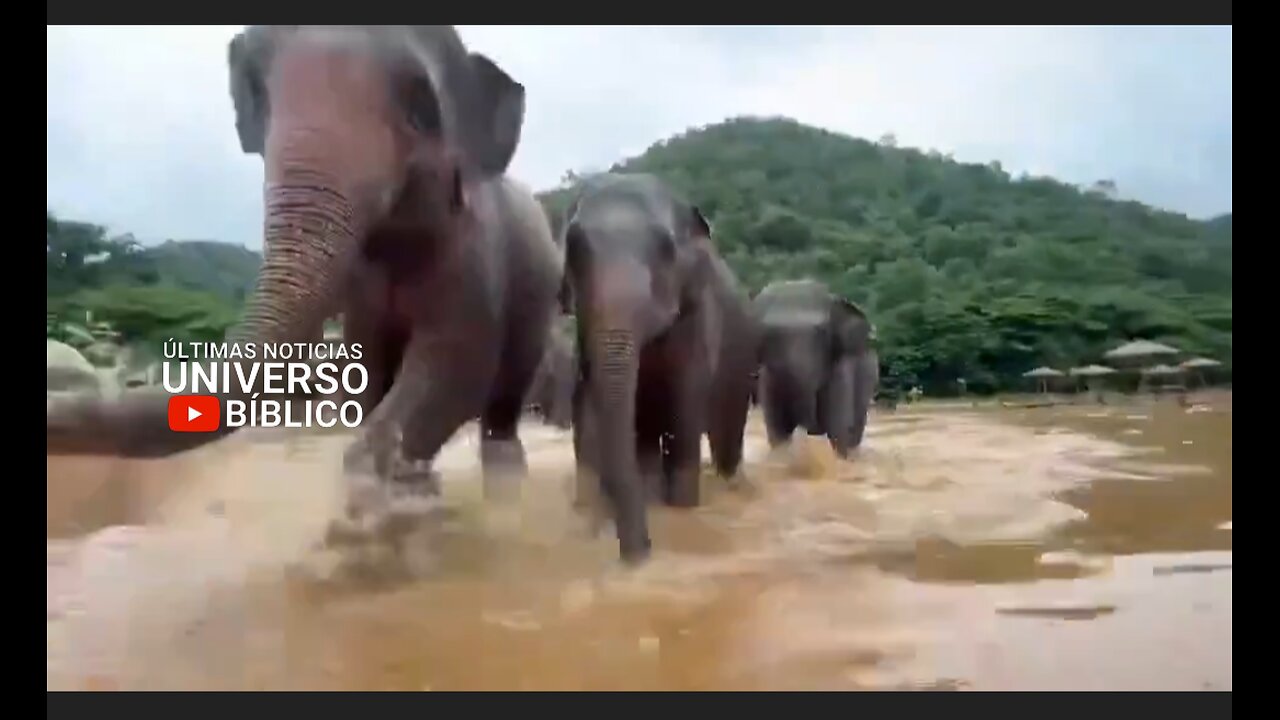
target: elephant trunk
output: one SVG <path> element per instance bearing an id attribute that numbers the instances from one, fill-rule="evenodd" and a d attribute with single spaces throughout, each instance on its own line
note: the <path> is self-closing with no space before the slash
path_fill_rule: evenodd
<path id="1" fill-rule="evenodd" d="M 338 174 L 316 170 L 317 147 L 323 144 L 322 138 L 314 134 L 301 142 L 287 136 L 280 143 L 269 143 L 267 155 L 264 236 L 264 260 L 242 319 L 227 333 L 227 343 L 257 343 L 256 359 L 262 360 L 262 343 L 312 341 L 314 331 L 333 310 L 347 263 L 355 250 L 360 232 L 358 215 Z M 201 433 L 174 432 L 168 428 L 168 392 L 138 392 L 113 401 L 86 398 L 66 407 L 47 407 L 47 452 L 107 454 L 130 457 L 161 457 L 201 446 L 235 431 L 224 420 L 216 432 Z M 222 398 L 225 413 L 227 399 L 248 400 L 235 381 Z"/>
<path id="2" fill-rule="evenodd" d="M 652 319 L 648 314 L 652 301 L 648 271 L 633 262 L 614 260 L 590 275 L 592 282 L 577 298 L 579 303 L 579 322 L 584 323 L 583 344 L 579 351 L 585 353 L 589 375 L 587 379 L 588 401 L 593 403 L 598 443 L 596 450 L 600 483 L 613 508 L 621 555 L 625 561 L 638 562 L 648 556 L 651 548 L 646 516 L 646 500 L 639 473 L 636 449 L 636 397 L 640 368 L 639 353 L 647 338 Z"/>
<path id="3" fill-rule="evenodd" d="M 824 372 L 807 347 L 799 343 L 794 343 L 787 346 L 784 357 L 771 371 L 775 383 L 782 389 L 782 396 L 789 398 L 792 404 L 791 409 L 795 422 L 811 435 L 824 434 L 819 415 L 819 393 Z"/>
<path id="4" fill-rule="evenodd" d="M 599 445 L 596 452 L 600 465 L 598 469 L 601 484 L 613 508 L 621 554 L 625 560 L 639 560 L 647 556 L 650 547 L 645 510 L 645 500 L 638 472 L 635 435 L 636 399 L 639 365 L 634 332 L 629 328 L 613 326 L 593 332 L 589 340 L 589 362 L 591 373 L 589 401 L 594 403 Z"/>
<path id="5" fill-rule="evenodd" d="M 879 359 L 876 350 L 870 349 L 855 360 L 853 376 L 853 425 L 850 436 L 850 449 L 859 447 L 864 436 L 871 402 L 879 383 Z"/>

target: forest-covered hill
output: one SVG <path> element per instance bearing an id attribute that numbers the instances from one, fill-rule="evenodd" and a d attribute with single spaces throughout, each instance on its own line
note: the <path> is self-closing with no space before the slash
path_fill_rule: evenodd
<path id="1" fill-rule="evenodd" d="M 1231 215 L 1204 222 L 1115 198 L 1116 186 L 1105 179 L 1084 190 L 1047 178 L 1013 178 L 996 163 L 967 165 L 936 154 L 895 147 L 890 136 L 874 143 L 780 119 L 741 118 L 683 133 L 609 168 L 615 171 L 648 171 L 667 179 L 701 207 L 713 224 L 719 247 L 745 284 L 754 291 L 772 279 L 814 276 L 866 307 L 879 328 L 887 383 L 921 383 L 927 391 L 947 394 L 961 377 L 977 392 L 1018 386 L 1021 373 L 1041 363 L 1062 367 L 1098 361 L 1104 348 L 1136 336 L 1169 343 L 1231 363 Z M 565 187 L 543 194 L 543 203 L 557 220 L 576 178 L 569 176 Z"/>
<path id="2" fill-rule="evenodd" d="M 873 143 L 779 119 L 735 119 L 665 140 L 611 169 L 647 171 L 665 178 L 700 206 L 713 223 L 718 244 L 745 284 L 754 291 L 773 278 L 816 277 L 867 308 L 878 328 L 887 385 L 922 384 L 929 393 L 951 393 L 962 376 L 976 393 L 1025 385 L 1019 374 L 1040 363 L 1061 367 L 1097 361 L 1105 347 L 1135 337 L 1162 341 L 1221 360 L 1229 374 L 1231 361 L 1231 214 L 1203 222 L 1116 198 L 1115 184 L 1104 179 L 1084 190 L 1047 178 L 1013 178 L 998 164 L 962 164 L 937 154 L 895 147 L 890 136 Z M 128 237 L 109 238 L 100 226 L 58 219 L 48 212 L 48 310 L 61 313 L 89 310 L 130 336 L 157 337 L 178 333 L 216 337 L 234 317 L 262 259 L 252 250 L 219 242 L 173 242 L 142 249 Z M 567 185 L 540 195 L 555 223 L 573 182 L 572 174 Z"/>
<path id="3" fill-rule="evenodd" d="M 129 342 L 149 342 L 157 347 L 168 337 L 219 340 L 238 312 L 262 262 L 260 254 L 238 245 L 213 241 L 171 241 L 145 248 L 129 235 L 110 237 L 105 227 L 92 223 L 58 218 L 47 209 L 47 314 L 56 322 L 83 322 L 86 311 L 92 311 L 95 321 L 106 321 Z"/>

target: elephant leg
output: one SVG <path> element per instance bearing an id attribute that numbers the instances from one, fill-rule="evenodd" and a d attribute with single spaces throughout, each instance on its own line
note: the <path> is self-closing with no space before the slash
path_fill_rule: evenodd
<path id="1" fill-rule="evenodd" d="M 738 471 L 742 458 L 745 426 L 750 407 L 751 386 L 747 383 L 735 382 L 733 378 L 724 378 L 718 385 L 717 390 L 708 409 L 708 438 L 713 461 L 718 474 L 723 478 L 732 478 Z"/>
<path id="2" fill-rule="evenodd" d="M 384 273 L 378 268 L 361 263 L 352 269 L 352 275 L 343 312 L 343 342 L 350 348 L 358 343 L 361 353 L 360 360 L 351 360 L 363 366 L 368 374 L 368 386 L 358 397 L 350 398 L 359 401 L 365 418 L 369 418 L 389 391 L 407 342 L 407 331 L 395 333 L 388 332 L 385 305 L 383 299 L 387 292 L 387 281 Z"/>
<path id="3" fill-rule="evenodd" d="M 494 389 L 481 418 L 481 459 L 486 499 L 498 499 L 507 494 L 504 490 L 510 482 L 518 483 L 527 476 L 527 459 L 518 429 L 526 398 L 535 382 L 546 386 L 543 363 L 548 335 L 549 314 L 540 322 L 513 322 L 509 329 Z M 544 414 L 546 410 L 546 404 L 540 399 Z"/>
<path id="4" fill-rule="evenodd" d="M 348 449 L 344 456 L 344 470 L 359 472 L 372 460 L 372 469 L 379 479 L 389 480 L 406 423 L 415 413 L 422 419 L 413 426 L 413 443 L 417 457 L 431 459 L 462 425 L 479 414 L 493 372 L 494 360 L 469 351 L 471 346 L 444 346 L 420 336 L 415 336 L 409 343 L 390 391 L 367 420 L 365 430 L 360 439 Z"/>
<path id="5" fill-rule="evenodd" d="M 393 469 L 392 478 L 399 484 L 432 495 L 438 495 L 440 491 L 440 475 L 431 468 L 435 453 L 429 445 L 430 431 L 424 426 L 430 422 L 430 416 L 420 410 L 409 418 L 405 425 L 402 441 L 403 456 L 406 461 L 403 465 L 398 465 Z"/>
<path id="6" fill-rule="evenodd" d="M 661 432 L 637 433 L 637 458 L 638 470 L 641 480 L 644 484 L 649 502 L 654 504 L 665 502 L 665 481 L 663 464 L 662 439 Z"/>
<path id="7" fill-rule="evenodd" d="M 518 422 L 521 414 L 522 404 L 519 399 L 508 397 L 496 400 L 485 411 L 481 419 L 481 439 L 480 448 L 484 495 L 487 500 L 497 500 L 507 496 L 507 490 L 527 476 L 527 460 L 524 448 L 518 433 Z"/>
<path id="8" fill-rule="evenodd" d="M 668 447 L 665 470 L 667 485 L 666 502 L 673 507 L 696 507 L 700 502 L 701 441 L 707 426 L 706 422 L 708 402 L 707 375 L 699 363 L 690 363 L 676 372 L 676 379 L 668 406 L 669 420 Z"/>
<path id="9" fill-rule="evenodd" d="M 589 400 L 585 386 L 580 386 L 573 392 L 573 419 L 572 426 L 575 461 L 575 480 L 574 507 L 585 508 L 597 504 L 600 499 L 599 473 L 600 467 L 597 456 L 598 448 L 597 425 L 594 406 Z"/>
<path id="10" fill-rule="evenodd" d="M 826 409 L 826 433 L 837 456 L 846 459 L 851 448 L 851 438 L 853 429 L 854 387 L 854 362 L 852 358 L 842 358 L 832 369 L 832 374 L 824 390 L 823 404 Z"/>
<path id="11" fill-rule="evenodd" d="M 651 385 L 638 391 L 636 427 L 636 455 L 639 477 L 644 486 L 649 503 L 661 503 L 666 499 L 662 441 L 663 436 L 667 429 L 662 417 L 662 409 L 663 403 L 659 402 L 658 389 Z"/>

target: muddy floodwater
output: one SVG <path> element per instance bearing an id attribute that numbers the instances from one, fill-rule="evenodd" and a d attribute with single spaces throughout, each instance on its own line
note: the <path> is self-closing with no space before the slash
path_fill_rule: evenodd
<path id="1" fill-rule="evenodd" d="M 439 459 L 446 509 L 417 519 L 395 542 L 358 547 L 326 542 L 326 531 L 341 507 L 340 455 L 349 435 L 246 433 L 173 460 L 145 461 L 50 457 L 47 461 L 47 689 L 1110 689 L 1232 689 L 1232 419 L 1229 393 L 1196 396 L 1188 408 L 1168 399 L 1024 409 L 921 405 L 874 413 L 862 450 L 843 463 L 817 438 L 799 437 L 789 452 L 769 453 L 758 414 L 752 414 L 745 454 L 750 487 L 729 489 L 705 473 L 706 504 L 695 510 L 653 509 L 654 560 L 635 571 L 620 568 L 611 526 L 593 536 L 590 522 L 568 505 L 573 465 L 570 434 L 530 422 L 523 430 L 531 473 L 517 501 L 485 504 L 481 498 L 475 428 L 467 427 Z"/>

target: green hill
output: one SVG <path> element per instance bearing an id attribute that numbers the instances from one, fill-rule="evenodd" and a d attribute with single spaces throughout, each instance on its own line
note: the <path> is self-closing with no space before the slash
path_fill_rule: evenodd
<path id="1" fill-rule="evenodd" d="M 1011 177 L 997 162 L 967 165 L 934 153 L 894 147 L 891 137 L 875 143 L 779 119 L 738 118 L 658 142 L 641 155 L 615 164 L 611 170 L 653 172 L 687 194 L 710 218 L 724 256 L 753 292 L 774 278 L 818 277 L 869 309 L 881 333 L 887 384 L 922 384 L 930 393 L 948 393 L 961 376 L 978 392 L 1021 386 L 1020 373 L 1042 363 L 1060 367 L 1097 361 L 1105 347 L 1136 336 L 1166 342 L 1231 363 L 1231 214 L 1203 222 L 1114 197 L 1114 184 L 1104 180 L 1084 190 L 1047 178 Z M 574 181 L 570 176 L 566 186 L 541 195 L 556 221 Z"/>
<path id="2" fill-rule="evenodd" d="M 1061 367 L 1098 361 L 1105 348 L 1136 336 L 1164 342 L 1231 364 L 1231 213 L 1203 221 L 1114 198 L 1117 189 L 1105 179 L 1084 190 L 1047 178 L 1010 177 L 998 164 L 961 164 L 938 154 L 894 147 L 891 137 L 874 143 L 780 119 L 735 119 L 658 142 L 640 156 L 620 162 L 611 169 L 649 171 L 665 178 L 699 204 L 713 223 L 720 248 L 746 285 L 756 291 L 771 279 L 815 276 L 867 307 L 879 329 L 886 386 L 922 384 L 930 394 L 952 392 L 961 376 L 973 392 L 1026 387 L 1019 374 L 1040 363 Z M 89 309 L 130 338 L 218 337 L 235 317 L 260 265 L 261 255 L 235 244 L 177 240 L 144 249 L 127 236 L 111 238 L 101 226 L 47 215 L 47 311 L 71 318 Z M 572 184 L 540 194 L 555 224 Z"/>
<path id="3" fill-rule="evenodd" d="M 170 240 L 146 250 L 147 255 L 152 258 L 159 276 L 167 283 L 191 290 L 206 291 L 238 303 L 252 290 L 262 259 L 261 254 L 239 245 L 215 241 L 178 241 Z"/>
<path id="4" fill-rule="evenodd" d="M 208 241 L 167 241 L 159 246 L 143 247 L 130 236 L 109 237 L 105 228 L 92 223 L 60 219 L 47 210 L 47 316 L 52 327 L 60 322 L 83 323 L 86 311 L 121 333 L 124 341 L 148 343 L 156 347 L 168 337 L 219 340 L 238 314 L 247 291 L 252 287 L 261 261 L 260 254 L 234 244 Z"/>

